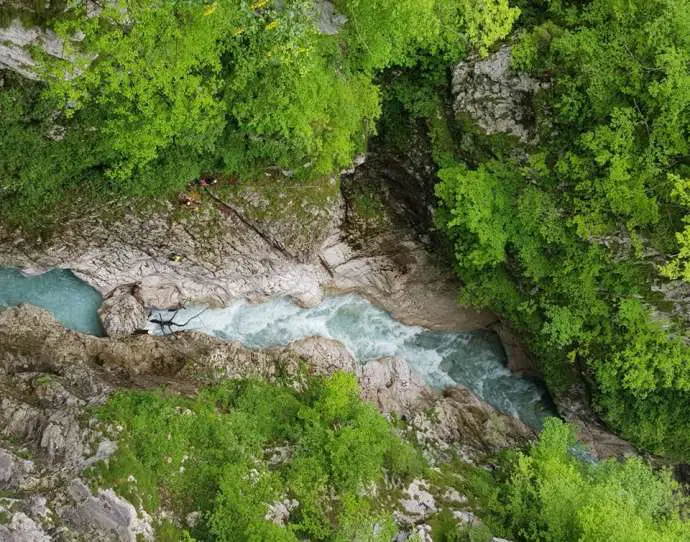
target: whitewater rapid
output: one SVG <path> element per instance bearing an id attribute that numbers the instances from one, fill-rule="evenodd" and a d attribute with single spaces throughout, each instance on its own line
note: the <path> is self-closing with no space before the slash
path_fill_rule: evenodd
<path id="1" fill-rule="evenodd" d="M 205 309 L 201 307 L 188 307 L 176 313 L 174 322 L 181 324 L 189 320 L 186 326 L 173 326 L 171 331 L 198 330 L 228 341 L 238 341 L 251 349 L 285 345 L 293 341 L 312 336 L 320 336 L 340 341 L 361 365 L 385 356 L 397 356 L 405 360 L 434 387 L 439 389 L 456 384 L 467 386 L 481 398 L 507 414 L 517 416 L 532 427 L 539 429 L 545 416 L 555 414 L 546 393 L 540 382 L 512 375 L 505 365 L 505 354 L 499 339 L 492 331 L 463 332 L 434 332 L 420 327 L 404 325 L 356 294 L 330 297 L 314 308 L 305 309 L 286 299 L 275 299 L 258 305 L 240 300 L 223 309 Z M 15 269 L 0 268 L 0 307 L 28 303 L 47 309 L 66 327 L 89 334 L 103 335 L 97 311 L 103 299 L 99 293 L 67 270 L 54 270 L 38 276 L 27 276 Z M 168 320 L 174 314 L 170 311 L 153 311 L 150 320 Z M 162 334 L 161 326 L 149 321 L 147 330 L 154 334 Z"/>
<path id="2" fill-rule="evenodd" d="M 296 340 L 312 336 L 326 337 L 341 342 L 351 353 L 358 362 L 363 364 L 381 357 L 397 356 L 405 360 L 434 387 L 439 389 L 456 384 L 461 384 L 470 388 L 481 398 L 507 414 L 516 416 L 535 428 L 540 428 L 544 417 L 553 414 L 544 389 L 537 381 L 513 375 L 505 366 L 505 354 L 499 339 L 492 331 L 481 331 L 465 333 L 433 332 L 420 327 L 403 325 L 358 295 L 328 297 L 323 303 L 313 308 L 305 309 L 286 299 L 278 299 L 260 304 L 238 301 L 223 309 L 205 309 L 201 307 L 187 307 L 176 314 L 174 321 L 185 326 L 173 326 L 172 331 L 197 330 L 228 341 L 238 341 L 247 347 L 260 348 L 284 345 Z M 174 314 L 170 311 L 153 311 L 151 320 L 168 321 Z M 160 324 L 149 322 L 148 331 L 154 334 L 168 333 L 168 328 L 162 330 Z"/>

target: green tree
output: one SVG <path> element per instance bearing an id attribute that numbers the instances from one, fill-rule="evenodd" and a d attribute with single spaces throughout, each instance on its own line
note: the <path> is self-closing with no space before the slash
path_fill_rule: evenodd
<path id="1" fill-rule="evenodd" d="M 668 472 L 654 473 L 640 458 L 631 458 L 621 462 L 612 460 L 597 464 L 588 464 L 576 458 L 570 451 L 574 442 L 573 429 L 553 418 L 547 421 L 538 443 L 533 446 L 528 454 L 519 454 L 509 469 L 510 474 L 503 486 L 505 507 L 505 520 L 519 540 L 531 541 L 573 542 L 646 541 L 666 542 L 686 540 L 690 533 L 690 526 L 681 520 L 680 513 L 685 503 Z"/>
<path id="2" fill-rule="evenodd" d="M 453 244 L 457 271 L 464 283 L 463 300 L 500 312 L 525 332 L 525 342 L 532 348 L 552 389 L 559 389 L 576 369 L 591 383 L 596 408 L 611 425 L 640 445 L 685 458 L 690 454 L 690 433 L 681 413 L 690 407 L 686 364 L 690 351 L 679 337 L 684 325 L 652 315 L 658 300 L 651 290 L 652 264 L 641 261 L 644 246 L 655 250 L 669 261 L 662 271 L 672 277 L 683 277 L 687 265 L 686 232 L 674 234 L 686 222 L 688 162 L 690 154 L 690 75 L 687 68 L 690 57 L 690 7 L 687 0 L 621 3 L 608 0 L 595 0 L 584 5 L 576 2 L 545 2 L 539 26 L 523 30 L 513 53 L 514 66 L 550 83 L 534 100 L 540 143 L 526 147 L 466 130 L 460 144 L 444 144 L 440 157 L 438 222 Z M 457 124 L 455 133 L 468 126 Z"/>

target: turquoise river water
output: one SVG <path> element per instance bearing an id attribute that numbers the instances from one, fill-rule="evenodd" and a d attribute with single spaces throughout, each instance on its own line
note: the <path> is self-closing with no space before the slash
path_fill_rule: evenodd
<path id="1" fill-rule="evenodd" d="M 276 299 L 260 304 L 251 304 L 242 300 L 222 309 L 209 309 L 193 319 L 204 307 L 190 307 L 178 312 L 174 321 L 181 324 L 189 320 L 188 325 L 172 328 L 176 330 L 198 330 L 228 341 L 238 340 L 247 347 L 258 348 L 285 345 L 292 341 L 311 336 L 322 336 L 341 341 L 358 362 L 363 364 L 384 356 L 398 356 L 406 360 L 436 388 L 460 384 L 467 386 L 483 399 L 507 414 L 518 416 L 526 423 L 540 429 L 544 417 L 554 414 L 547 395 L 540 382 L 511 374 L 505 366 L 505 354 L 497 335 L 491 331 L 464 332 L 433 332 L 420 327 L 402 324 L 358 295 L 331 296 L 315 308 L 305 309 L 286 299 Z M 65 327 L 95 335 L 102 334 L 97 312 L 102 300 L 100 294 L 67 270 L 54 270 L 38 276 L 25 276 L 16 269 L 0 269 L 0 307 L 28 303 L 48 309 Z M 151 319 L 168 319 L 173 315 L 168 311 L 152 311 Z M 159 325 L 149 322 L 149 331 L 154 334 L 163 333 Z"/>

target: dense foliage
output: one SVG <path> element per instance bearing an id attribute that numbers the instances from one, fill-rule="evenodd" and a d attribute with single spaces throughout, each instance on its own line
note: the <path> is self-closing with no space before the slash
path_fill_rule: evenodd
<path id="1" fill-rule="evenodd" d="M 598 464 L 591 464 L 578 459 L 569 452 L 574 442 L 572 429 L 554 418 L 548 420 L 538 442 L 526 454 L 520 453 L 504 467 L 493 505 L 499 521 L 508 528 L 515 540 L 529 542 L 555 541 L 562 542 L 679 542 L 690 538 L 690 526 L 680 518 L 681 512 L 687 504 L 668 473 L 655 474 L 637 457 L 621 462 L 613 460 Z"/>
<path id="2" fill-rule="evenodd" d="M 443 206 L 438 221 L 453 242 L 458 272 L 466 285 L 464 300 L 499 311 L 525 333 L 552 387 L 556 390 L 576 368 L 590 378 L 597 408 L 612 425 L 642 446 L 690 458 L 690 435 L 686 414 L 690 408 L 690 351 L 678 326 L 665 317 L 651 316 L 654 308 L 668 309 L 649 288 L 659 270 L 674 277 L 686 275 L 688 229 L 683 229 L 688 181 L 690 168 L 690 5 L 687 0 L 631 1 L 622 6 L 609 0 L 596 0 L 590 3 L 548 2 L 543 6 L 542 24 L 523 31 L 513 53 L 514 66 L 550 83 L 535 99 L 540 142 L 517 154 L 505 140 L 475 137 L 474 143 L 450 152 L 438 152 L 440 184 L 436 190 Z M 655 261 L 644 260 L 644 254 L 657 254 Z"/>
<path id="3" fill-rule="evenodd" d="M 219 0 L 212 2 L 177 0 L 160 3 L 119 1 L 107 3 L 98 16 L 87 18 L 85 7 L 79 4 L 58 17 L 51 25 L 65 40 L 65 62 L 43 55 L 40 72 L 45 83 L 40 85 L 9 79 L 0 92 L 0 191 L 6 212 L 28 221 L 27 214 L 38 218 L 69 196 L 95 186 L 94 194 L 163 195 L 182 186 L 205 168 L 243 176 L 252 176 L 268 166 L 278 166 L 302 177 L 329 174 L 349 164 L 373 131 L 380 112 L 379 87 L 373 82 L 378 71 L 393 65 L 405 65 L 421 51 L 452 50 L 458 54 L 471 43 L 483 48 L 507 33 L 516 14 L 503 0 L 475 4 L 458 0 L 407 0 L 403 2 L 342 0 L 334 4 L 347 18 L 341 29 L 322 13 L 324 3 L 311 0 Z M 58 164 L 57 168 L 42 167 L 48 156 Z"/>
<path id="4" fill-rule="evenodd" d="M 177 528 L 168 522 L 158 526 L 160 533 L 170 533 L 161 539 L 179 540 L 184 534 L 200 540 L 247 541 L 281 540 L 388 541 L 395 532 L 390 511 L 385 509 L 370 488 L 382 485 L 385 470 L 387 485 L 399 483 L 413 473 L 424 473 L 424 463 L 413 448 L 396 437 L 389 423 L 370 405 L 360 401 L 355 377 L 340 372 L 326 380 L 315 380 L 300 394 L 290 388 L 253 381 L 230 382 L 201 392 L 197 398 L 185 398 L 161 392 L 120 392 L 98 411 L 98 418 L 110 428 L 118 442 L 118 453 L 93 474 L 95 483 L 109 486 L 152 514 L 166 508 L 182 519 L 196 512 L 199 516 L 196 524 Z M 270 504 L 294 500 L 299 503 L 290 513 L 285 528 L 264 519 Z"/>
<path id="5" fill-rule="evenodd" d="M 414 478 L 428 478 L 441 508 L 429 520 L 435 542 L 489 542 L 492 530 L 519 542 L 553 541 L 622 542 L 681 542 L 690 536 L 690 525 L 680 519 L 687 503 L 667 472 L 655 473 L 639 458 L 594 464 L 573 455 L 573 429 L 554 418 L 548 419 L 538 442 L 527 452 L 510 452 L 498 460 L 498 468 L 490 471 L 455 460 L 429 469 L 419 453 L 399 435 L 405 434 L 404 425 L 394 429 L 371 405 L 361 402 L 354 376 L 338 373 L 326 379 L 313 379 L 301 393 L 287 386 L 247 380 L 230 382 L 203 390 L 196 397 L 184 397 L 161 391 L 120 391 L 96 411 L 100 426 L 118 443 L 117 452 L 105 463 L 92 468 L 90 482 L 99 487 L 110 487 L 150 513 L 155 521 L 157 540 L 277 540 L 390 541 L 398 530 L 392 519 L 404 486 Z M 442 502 L 448 487 L 454 487 L 470 499 L 465 505 L 480 515 L 488 524 L 465 528 Z M 286 504 L 283 526 L 271 522 L 270 507 L 278 503 Z"/>

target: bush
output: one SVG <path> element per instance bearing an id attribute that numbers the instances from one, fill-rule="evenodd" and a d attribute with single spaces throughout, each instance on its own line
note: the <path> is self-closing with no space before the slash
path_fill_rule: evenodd
<path id="1" fill-rule="evenodd" d="M 519 454 L 517 459 L 509 468 L 509 479 L 503 486 L 504 520 L 518 540 L 534 542 L 540 541 L 635 542 L 679 542 L 690 537 L 690 525 L 681 520 L 680 512 L 686 503 L 668 472 L 655 473 L 639 458 L 631 458 L 622 462 L 611 460 L 598 464 L 585 463 L 571 455 L 570 448 L 574 443 L 573 429 L 555 419 L 548 419 L 539 440 L 527 454 Z"/>
<path id="2" fill-rule="evenodd" d="M 289 388 L 253 381 L 230 382 L 201 392 L 197 398 L 178 397 L 164 392 L 119 392 L 98 410 L 98 417 L 106 427 L 119 428 L 117 453 L 94 473 L 94 483 L 111 486 L 122 495 L 154 514 L 164 506 L 181 518 L 194 511 L 202 513 L 199 524 L 187 528 L 192 537 L 205 540 L 297 540 L 305 537 L 312 540 L 389 540 L 393 529 L 391 515 L 363 491 L 382 482 L 384 470 L 401 479 L 423 472 L 424 465 L 417 452 L 393 434 L 391 427 L 373 406 L 360 401 L 354 376 L 339 373 L 326 380 L 317 379 L 300 395 Z M 291 512 L 285 529 L 264 519 L 270 503 L 294 498 L 300 505 Z M 417 457 L 397 471 L 395 456 Z M 288 453 L 286 461 L 270 461 L 277 448 Z M 411 463 L 416 465 L 415 473 L 408 471 Z"/>

